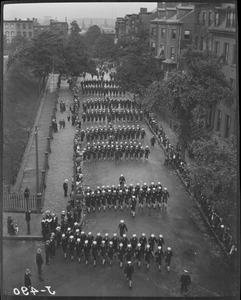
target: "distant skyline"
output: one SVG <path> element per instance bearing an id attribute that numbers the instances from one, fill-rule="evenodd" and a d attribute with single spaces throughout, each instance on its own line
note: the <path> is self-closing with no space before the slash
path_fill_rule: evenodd
<path id="1" fill-rule="evenodd" d="M 54 19 L 56 18 L 60 21 L 64 21 L 66 16 L 67 19 L 80 18 L 112 18 L 123 17 L 127 14 L 138 13 L 140 12 L 140 8 L 147 8 L 147 11 L 150 12 L 154 10 L 157 6 L 157 2 L 72 2 L 60 3 L 56 2 L 52 3 L 44 3 L 37 2 L 33 3 L 28 3 L 8 4 L 4 5 L 3 17 L 5 21 L 16 18 L 26 19 L 24 18 L 42 18 L 46 16 L 50 16 Z"/>

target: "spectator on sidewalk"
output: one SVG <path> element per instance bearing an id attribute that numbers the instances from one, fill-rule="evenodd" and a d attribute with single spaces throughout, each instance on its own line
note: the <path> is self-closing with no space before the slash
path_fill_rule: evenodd
<path id="1" fill-rule="evenodd" d="M 29 269 L 26 269 L 24 276 L 24 286 L 29 289 L 28 290 L 29 294 L 31 290 L 31 284 L 32 286 L 31 279 L 30 277 L 32 276 Z"/>
<path id="2" fill-rule="evenodd" d="M 37 251 L 36 256 L 36 262 L 38 269 L 38 273 L 40 276 L 42 272 L 43 258 L 41 252 L 43 251 L 39 248 Z"/>
<path id="3" fill-rule="evenodd" d="M 62 121 L 63 130 L 64 129 L 66 124 L 64 118 Z"/>
<path id="4" fill-rule="evenodd" d="M 152 149 L 155 145 L 156 141 L 156 139 L 154 135 L 153 135 L 150 140 L 151 144 Z"/>

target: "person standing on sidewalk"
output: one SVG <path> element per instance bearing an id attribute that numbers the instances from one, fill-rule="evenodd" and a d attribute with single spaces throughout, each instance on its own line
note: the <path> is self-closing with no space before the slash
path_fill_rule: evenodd
<path id="1" fill-rule="evenodd" d="M 29 294 L 31 290 L 31 284 L 32 286 L 31 279 L 30 277 L 32 276 L 29 269 L 26 269 L 24 276 L 24 286 L 29 289 L 28 290 Z"/>
<path id="2" fill-rule="evenodd" d="M 187 270 L 184 270 L 184 272 L 181 276 L 180 283 L 181 281 L 181 293 L 183 293 L 183 290 L 186 294 L 189 285 L 191 284 L 191 280 L 190 275 L 189 275 Z"/>
<path id="3" fill-rule="evenodd" d="M 41 252 L 43 251 L 39 248 L 37 251 L 36 256 L 36 262 L 38 269 L 38 273 L 40 276 L 42 272 L 43 258 Z"/>

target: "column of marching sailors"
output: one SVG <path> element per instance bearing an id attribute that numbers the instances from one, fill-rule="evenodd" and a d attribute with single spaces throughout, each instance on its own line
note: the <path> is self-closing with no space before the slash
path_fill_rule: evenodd
<path id="1" fill-rule="evenodd" d="M 110 237 L 108 233 L 104 234 L 103 236 L 98 232 L 95 237 L 90 231 L 88 234 L 81 230 L 80 224 L 76 222 L 70 227 L 65 228 L 61 225 L 56 227 L 49 240 L 46 241 L 45 253 L 46 255 L 46 263 L 48 266 L 50 259 L 54 258 L 57 249 L 62 248 L 64 260 L 68 258 L 72 261 L 74 261 L 74 256 L 78 262 L 84 261 L 87 266 L 92 260 L 94 267 L 100 259 L 102 265 L 104 266 L 108 260 L 110 265 L 112 265 L 115 258 L 118 259 L 120 268 L 123 268 L 123 262 L 136 262 L 136 263 L 140 269 L 143 258 L 148 270 L 153 257 L 160 272 L 163 260 L 164 260 L 168 271 L 170 270 L 171 259 L 173 255 L 172 249 L 168 246 L 164 251 L 165 242 L 162 234 L 159 234 L 157 238 L 153 233 L 147 238 L 145 233 L 142 233 L 139 239 L 135 233 L 128 239 L 127 234 L 128 230 L 124 220 L 121 220 L 117 229 L 120 231 L 119 236 L 115 233 Z M 61 215 L 61 220 L 67 217 L 64 210 Z"/>

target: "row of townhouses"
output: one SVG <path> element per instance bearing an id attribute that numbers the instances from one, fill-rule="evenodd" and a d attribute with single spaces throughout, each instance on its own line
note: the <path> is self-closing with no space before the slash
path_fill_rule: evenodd
<path id="1" fill-rule="evenodd" d="M 51 19 L 49 25 L 40 25 L 37 20 L 36 18 L 30 19 L 19 19 L 15 18 L 14 20 L 7 20 L 3 22 L 3 33 L 6 37 L 7 44 L 8 43 L 12 43 L 11 42 L 14 37 L 19 35 L 27 38 L 30 39 L 42 32 L 44 31 L 48 31 L 49 30 L 62 32 L 62 34 L 67 35 L 68 33 L 68 23 L 66 22 L 60 22 L 56 20 Z"/>
<path id="2" fill-rule="evenodd" d="M 148 33 L 150 48 L 155 54 L 158 66 L 165 71 L 169 71 L 173 69 L 181 69 L 182 65 L 180 59 L 181 52 L 190 45 L 194 45 L 200 50 L 208 50 L 213 51 L 219 56 L 223 56 L 225 60 L 225 64 L 223 71 L 231 86 L 236 89 L 237 40 L 236 7 L 234 3 L 203 2 L 199 3 L 162 2 L 158 2 L 155 10 L 147 13 L 147 9 L 141 8 L 139 14 L 129 14 L 124 17 L 117 18 L 115 27 L 116 37 L 116 41 L 128 34 L 141 33 Z M 209 113 L 206 119 L 205 126 L 210 127 L 215 134 L 225 139 L 237 134 L 238 118 L 238 112 L 236 100 L 231 108 L 222 103 L 214 107 L 210 107 Z"/>

